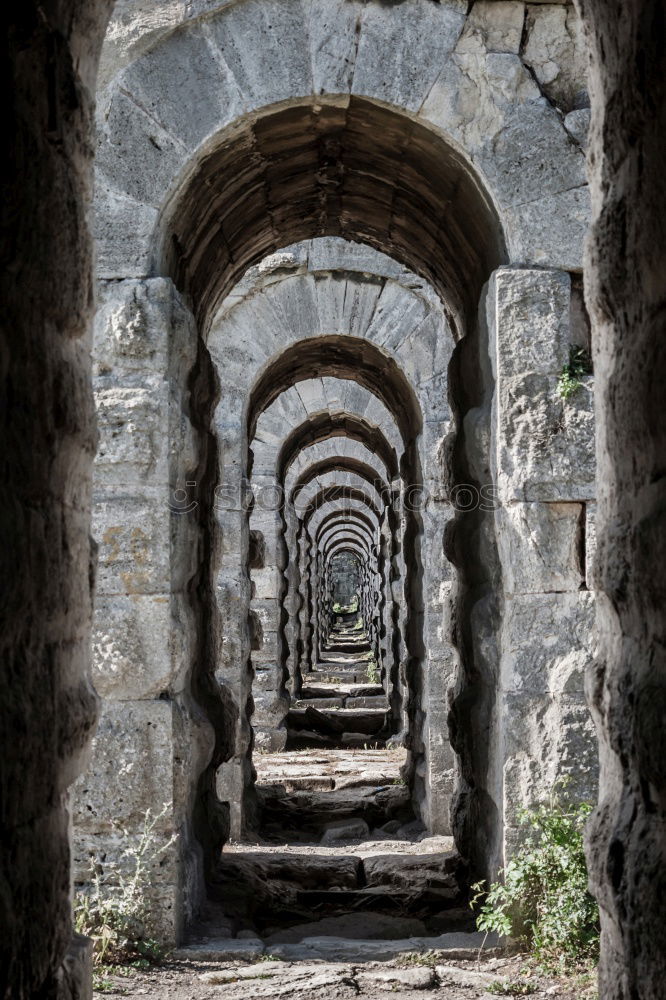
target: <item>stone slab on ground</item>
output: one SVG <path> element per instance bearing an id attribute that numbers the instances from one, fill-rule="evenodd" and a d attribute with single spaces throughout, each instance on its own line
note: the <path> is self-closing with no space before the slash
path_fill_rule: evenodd
<path id="1" fill-rule="evenodd" d="M 395 992 L 396 988 L 404 988 L 412 990 L 419 990 L 428 989 L 436 985 L 436 975 L 434 969 L 424 966 L 418 967 L 404 968 L 374 969 L 367 971 L 356 971 L 355 978 L 361 988 L 367 987 L 380 986 L 388 992 Z"/>
<path id="2" fill-rule="evenodd" d="M 415 994 L 435 1000 L 489 1000 L 488 987 L 493 981 L 523 987 L 525 993 L 554 1000 L 581 1000 L 581 996 L 591 996 L 591 992 L 582 988 L 578 979 L 555 980 L 542 974 L 525 974 L 523 955 L 495 957 L 485 952 L 478 958 L 435 963 L 432 986 L 418 988 L 419 983 L 432 974 L 434 962 L 424 955 L 422 967 L 410 959 L 400 958 L 394 963 L 364 962 L 361 967 L 349 962 L 323 962 L 311 959 L 302 963 L 270 960 L 267 954 L 260 960 L 211 962 L 182 958 L 143 970 L 124 970 L 105 974 L 105 992 L 94 992 L 95 999 L 109 996 L 109 985 L 127 1000 L 145 1000 L 146 996 L 162 1000 L 252 1000 L 256 997 L 268 1000 L 355 1000 L 359 996 L 366 1000 L 412 1000 Z"/>
<path id="3" fill-rule="evenodd" d="M 419 841 L 394 839 L 366 840 L 345 848 L 345 857 L 368 858 L 389 853 L 396 855 L 419 855 L 438 853 L 446 853 L 454 850 L 453 838 L 448 836 L 431 836 Z M 305 850 L 309 856 L 340 856 L 340 845 L 327 846 L 316 843 L 302 843 L 280 844 L 278 849 L 274 844 L 264 843 L 247 843 L 236 841 L 230 841 L 224 847 L 223 854 L 244 854 L 249 851 L 254 854 L 274 854 L 277 848 L 282 855 L 291 854 L 302 855 Z"/>
<path id="4" fill-rule="evenodd" d="M 230 962 L 255 958 L 263 954 L 265 949 L 264 943 L 259 939 L 248 939 L 218 938 L 184 945 L 173 952 L 172 957 L 179 960 Z"/>
<path id="5" fill-rule="evenodd" d="M 489 972 L 485 972 L 469 969 L 463 969 L 451 964 L 439 964 L 435 966 L 435 971 L 441 984 L 447 983 L 459 986 L 485 990 L 494 983 L 506 984 L 509 980 L 504 976 Z"/>
<path id="6" fill-rule="evenodd" d="M 372 940 L 391 940 L 411 937 L 426 936 L 426 929 L 422 921 L 411 917 L 402 917 L 385 914 L 364 912 L 345 914 L 282 929 L 264 937 L 266 949 L 270 954 L 274 945 L 280 944 L 297 943 L 306 938 L 329 936 L 335 937 L 362 938 Z"/>
<path id="7" fill-rule="evenodd" d="M 418 937 L 388 941 L 361 939 L 355 940 L 323 936 L 303 939 L 300 943 L 277 945 L 270 952 L 276 957 L 288 961 L 306 961 L 310 960 L 359 962 L 388 961 L 405 954 L 431 952 L 442 952 L 442 958 L 449 960 L 474 958 L 480 950 L 493 951 L 499 947 L 498 936 L 479 932 L 461 933 L 444 934 L 434 937 Z"/>

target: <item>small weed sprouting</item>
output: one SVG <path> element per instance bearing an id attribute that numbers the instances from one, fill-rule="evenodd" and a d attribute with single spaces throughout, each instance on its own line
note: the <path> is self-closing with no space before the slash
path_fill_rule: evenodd
<path id="1" fill-rule="evenodd" d="M 100 873 L 102 864 L 92 865 L 90 888 L 76 893 L 74 899 L 74 923 L 76 931 L 91 938 L 93 942 L 93 965 L 104 970 L 115 964 L 132 965 L 136 970 L 158 962 L 164 957 L 164 950 L 148 933 L 149 918 L 150 914 L 147 893 L 151 883 L 151 865 L 171 847 L 176 838 L 172 837 L 165 843 L 161 843 L 155 828 L 168 810 L 166 804 L 161 813 L 153 817 L 150 810 L 145 813 L 142 832 L 136 842 L 127 834 L 127 846 L 117 861 L 104 860 L 104 878 Z M 96 979 L 103 981 L 99 974 Z"/>
<path id="2" fill-rule="evenodd" d="M 557 387 L 558 395 L 565 400 L 569 399 L 581 385 L 581 379 L 585 376 L 592 374 L 592 365 L 590 356 L 587 350 L 581 347 L 570 346 L 569 361 L 564 367 L 558 380 Z"/>
<path id="3" fill-rule="evenodd" d="M 499 980 L 489 984 L 485 989 L 489 993 L 500 996 L 527 996 L 537 992 L 537 986 L 528 982 L 504 982 Z"/>
<path id="4" fill-rule="evenodd" d="M 527 838 L 501 874 L 504 879 L 487 887 L 481 882 L 471 887 L 475 894 L 470 904 L 478 912 L 477 925 L 479 930 L 513 937 L 530 949 L 543 969 L 566 971 L 597 960 L 599 945 L 599 919 L 597 903 L 587 889 L 587 871 L 583 847 L 583 828 L 592 807 L 587 804 L 568 806 L 560 800 L 561 785 L 555 788 L 548 804 L 522 813 L 521 822 L 531 828 Z"/>

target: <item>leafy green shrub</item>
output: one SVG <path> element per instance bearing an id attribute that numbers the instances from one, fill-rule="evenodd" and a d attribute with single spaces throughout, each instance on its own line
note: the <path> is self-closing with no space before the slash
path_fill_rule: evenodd
<path id="1" fill-rule="evenodd" d="M 581 385 L 581 378 L 592 373 L 592 365 L 589 353 L 582 347 L 570 346 L 569 361 L 564 367 L 557 383 L 557 391 L 562 399 L 569 399 Z"/>
<path id="2" fill-rule="evenodd" d="M 549 804 L 521 813 L 521 822 L 530 827 L 526 840 L 501 874 L 502 880 L 485 889 L 485 883 L 478 883 L 472 887 L 475 893 L 471 906 L 478 909 L 477 926 L 479 930 L 496 932 L 502 936 L 512 936 L 531 949 L 539 962 L 546 967 L 557 965 L 565 969 L 596 959 L 599 945 L 599 920 L 597 904 L 587 889 L 587 871 L 583 847 L 583 828 L 592 807 L 587 804 L 568 806 L 561 801 L 556 788 Z"/>
<path id="3" fill-rule="evenodd" d="M 91 864 L 91 882 L 89 888 L 76 893 L 74 899 L 74 922 L 76 931 L 91 938 L 93 942 L 93 962 L 96 967 L 139 960 L 158 962 L 163 956 L 163 949 L 148 933 L 150 912 L 147 896 L 151 883 L 150 867 L 172 846 L 176 838 L 172 837 L 165 843 L 161 843 L 155 828 L 166 813 L 166 807 L 154 818 L 149 809 L 146 813 L 142 830 L 137 842 L 125 832 L 128 844 L 117 861 L 104 861 L 104 878 L 100 873 L 102 863 Z"/>

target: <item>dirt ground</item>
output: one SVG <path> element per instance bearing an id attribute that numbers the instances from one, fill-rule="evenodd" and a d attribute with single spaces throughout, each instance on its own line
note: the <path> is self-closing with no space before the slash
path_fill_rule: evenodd
<path id="1" fill-rule="evenodd" d="M 452 961 L 433 955 L 407 956 L 399 962 L 362 964 L 313 962 L 292 963 L 269 960 L 256 963 L 217 963 L 170 961 L 145 971 L 120 969 L 96 975 L 95 998 L 118 996 L 132 1000 L 148 997 L 158 1000 L 317 1000 L 351 1000 L 356 997 L 381 1000 L 389 995 L 395 1000 L 416 1000 L 416 996 L 441 1000 L 471 1000 L 501 996 L 528 996 L 558 1000 L 594 1000 L 597 992 L 586 975 L 559 980 L 540 974 L 521 956 L 484 958 L 479 961 Z"/>

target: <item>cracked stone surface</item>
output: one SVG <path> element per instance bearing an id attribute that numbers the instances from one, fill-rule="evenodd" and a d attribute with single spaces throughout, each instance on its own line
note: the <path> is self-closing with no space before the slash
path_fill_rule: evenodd
<path id="1" fill-rule="evenodd" d="M 490 997 L 489 986 L 495 992 L 516 983 L 538 999 L 573 1000 L 591 995 L 589 989 L 525 970 L 523 959 L 488 957 L 447 960 L 444 953 L 434 953 L 426 956 L 410 955 L 398 962 L 375 962 L 352 958 L 347 961 L 275 961 L 269 956 L 262 962 L 202 962 L 191 959 L 168 962 L 165 967 L 125 977 L 109 976 L 111 984 L 132 1000 L 148 995 L 160 1000 L 247 1000 L 248 995 L 264 998 L 292 998 L 296 1000 L 348 1000 L 359 995 L 370 1000 L 383 1000 L 388 995 L 399 1000 L 421 996 L 443 1000 L 479 1000 Z"/>

